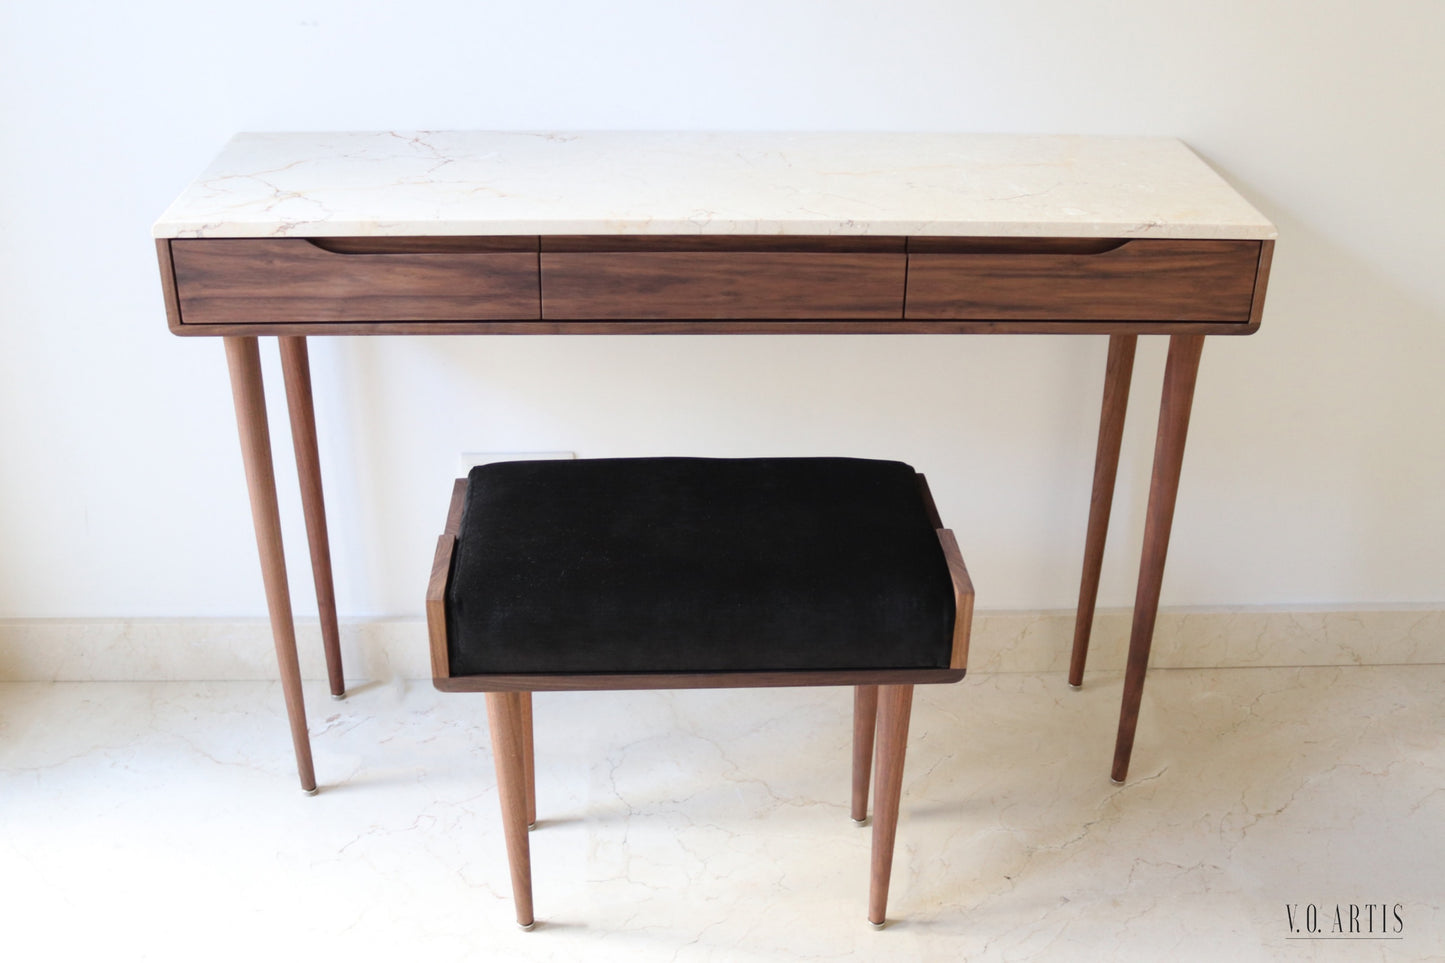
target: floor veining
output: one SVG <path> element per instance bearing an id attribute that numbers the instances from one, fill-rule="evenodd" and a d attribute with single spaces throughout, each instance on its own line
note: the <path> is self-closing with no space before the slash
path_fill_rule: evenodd
<path id="1" fill-rule="evenodd" d="M 0 683 L 0 930 L 10 959 L 200 960 L 245 959 L 672 961 L 871 960 L 1445 960 L 1445 666 L 1152 671 L 1128 784 L 1108 780 L 1120 678 L 1102 674 L 1074 692 L 1056 675 L 981 674 L 956 685 L 917 688 L 886 929 L 865 922 L 870 833 L 848 820 L 851 692 L 842 688 L 537 694 L 535 704 L 539 827 L 531 834 L 537 929 L 516 930 L 482 696 L 437 694 L 426 682 L 367 683 L 334 703 L 319 684 L 306 689 L 320 794 L 298 791 L 278 686 L 256 682 Z"/>

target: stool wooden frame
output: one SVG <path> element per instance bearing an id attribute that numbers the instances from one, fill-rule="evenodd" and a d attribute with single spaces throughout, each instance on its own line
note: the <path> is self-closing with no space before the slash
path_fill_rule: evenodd
<path id="1" fill-rule="evenodd" d="M 974 596 L 972 583 L 952 531 L 943 528 L 923 474 L 918 475 L 921 493 L 949 569 L 955 600 L 955 620 L 948 668 L 854 669 L 745 672 L 533 674 L 450 675 L 447 637 L 446 598 L 467 486 L 465 478 L 455 481 L 444 533 L 440 536 L 426 594 L 426 607 L 434 685 L 443 692 L 485 692 L 493 752 L 518 925 L 529 930 L 534 924 L 528 830 L 536 824 L 536 805 L 531 692 L 540 691 L 847 685 L 855 686 L 851 816 L 860 825 L 867 820 L 870 768 L 876 769 L 876 810 L 872 826 L 868 919 L 875 927 L 884 925 L 914 684 L 957 682 L 965 675 Z"/>

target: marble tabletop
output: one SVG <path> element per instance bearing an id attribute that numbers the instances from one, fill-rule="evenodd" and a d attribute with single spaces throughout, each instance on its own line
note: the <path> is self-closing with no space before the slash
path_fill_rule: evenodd
<path id="1" fill-rule="evenodd" d="M 542 132 L 398 132 L 240 133 L 153 225 L 157 238 L 217 237 L 605 234 L 1100 237 L 1269 239 L 1276 235 L 1273 225 L 1184 144 L 1172 138 L 908 133 Z"/>

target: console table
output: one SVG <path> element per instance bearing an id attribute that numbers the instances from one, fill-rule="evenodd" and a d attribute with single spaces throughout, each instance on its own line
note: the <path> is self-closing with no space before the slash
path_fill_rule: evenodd
<path id="1" fill-rule="evenodd" d="M 557 334 L 1060 334 L 1110 337 L 1100 427 L 1069 683 L 1082 684 L 1137 337 L 1162 334 L 1170 339 L 1112 778 L 1122 783 L 1127 773 L 1156 615 L 1197 370 L 1205 336 L 1250 334 L 1259 327 L 1275 233 L 1273 226 L 1181 142 L 1165 138 L 927 134 L 355 132 L 239 134 L 154 225 L 169 327 L 176 335 L 224 338 L 268 606 L 302 787 L 316 790 L 301 689 L 259 360 L 258 337 L 279 341 L 332 694 L 344 692 L 306 344 L 309 336 Z"/>

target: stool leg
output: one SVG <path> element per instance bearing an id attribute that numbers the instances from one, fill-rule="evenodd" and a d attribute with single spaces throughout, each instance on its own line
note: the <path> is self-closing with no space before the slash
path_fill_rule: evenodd
<path id="1" fill-rule="evenodd" d="M 854 694 L 852 788 L 851 817 L 855 823 L 862 824 L 867 821 L 869 788 L 874 746 L 878 700 L 878 685 L 857 685 Z"/>
<path id="2" fill-rule="evenodd" d="M 533 732 L 532 693 L 523 691 L 520 695 L 521 701 L 521 722 L 522 752 L 526 798 L 526 810 L 527 826 L 529 830 L 535 827 L 537 818 Z"/>
<path id="3" fill-rule="evenodd" d="M 528 930 L 534 925 L 529 844 L 526 820 L 525 768 L 523 764 L 522 694 L 515 692 L 487 692 L 486 698 L 496 773 L 518 925 Z"/>
<path id="4" fill-rule="evenodd" d="M 879 700 L 876 793 L 870 874 L 869 920 L 876 928 L 884 924 L 892 865 L 913 691 L 913 685 L 886 685 L 879 688 Z"/>

